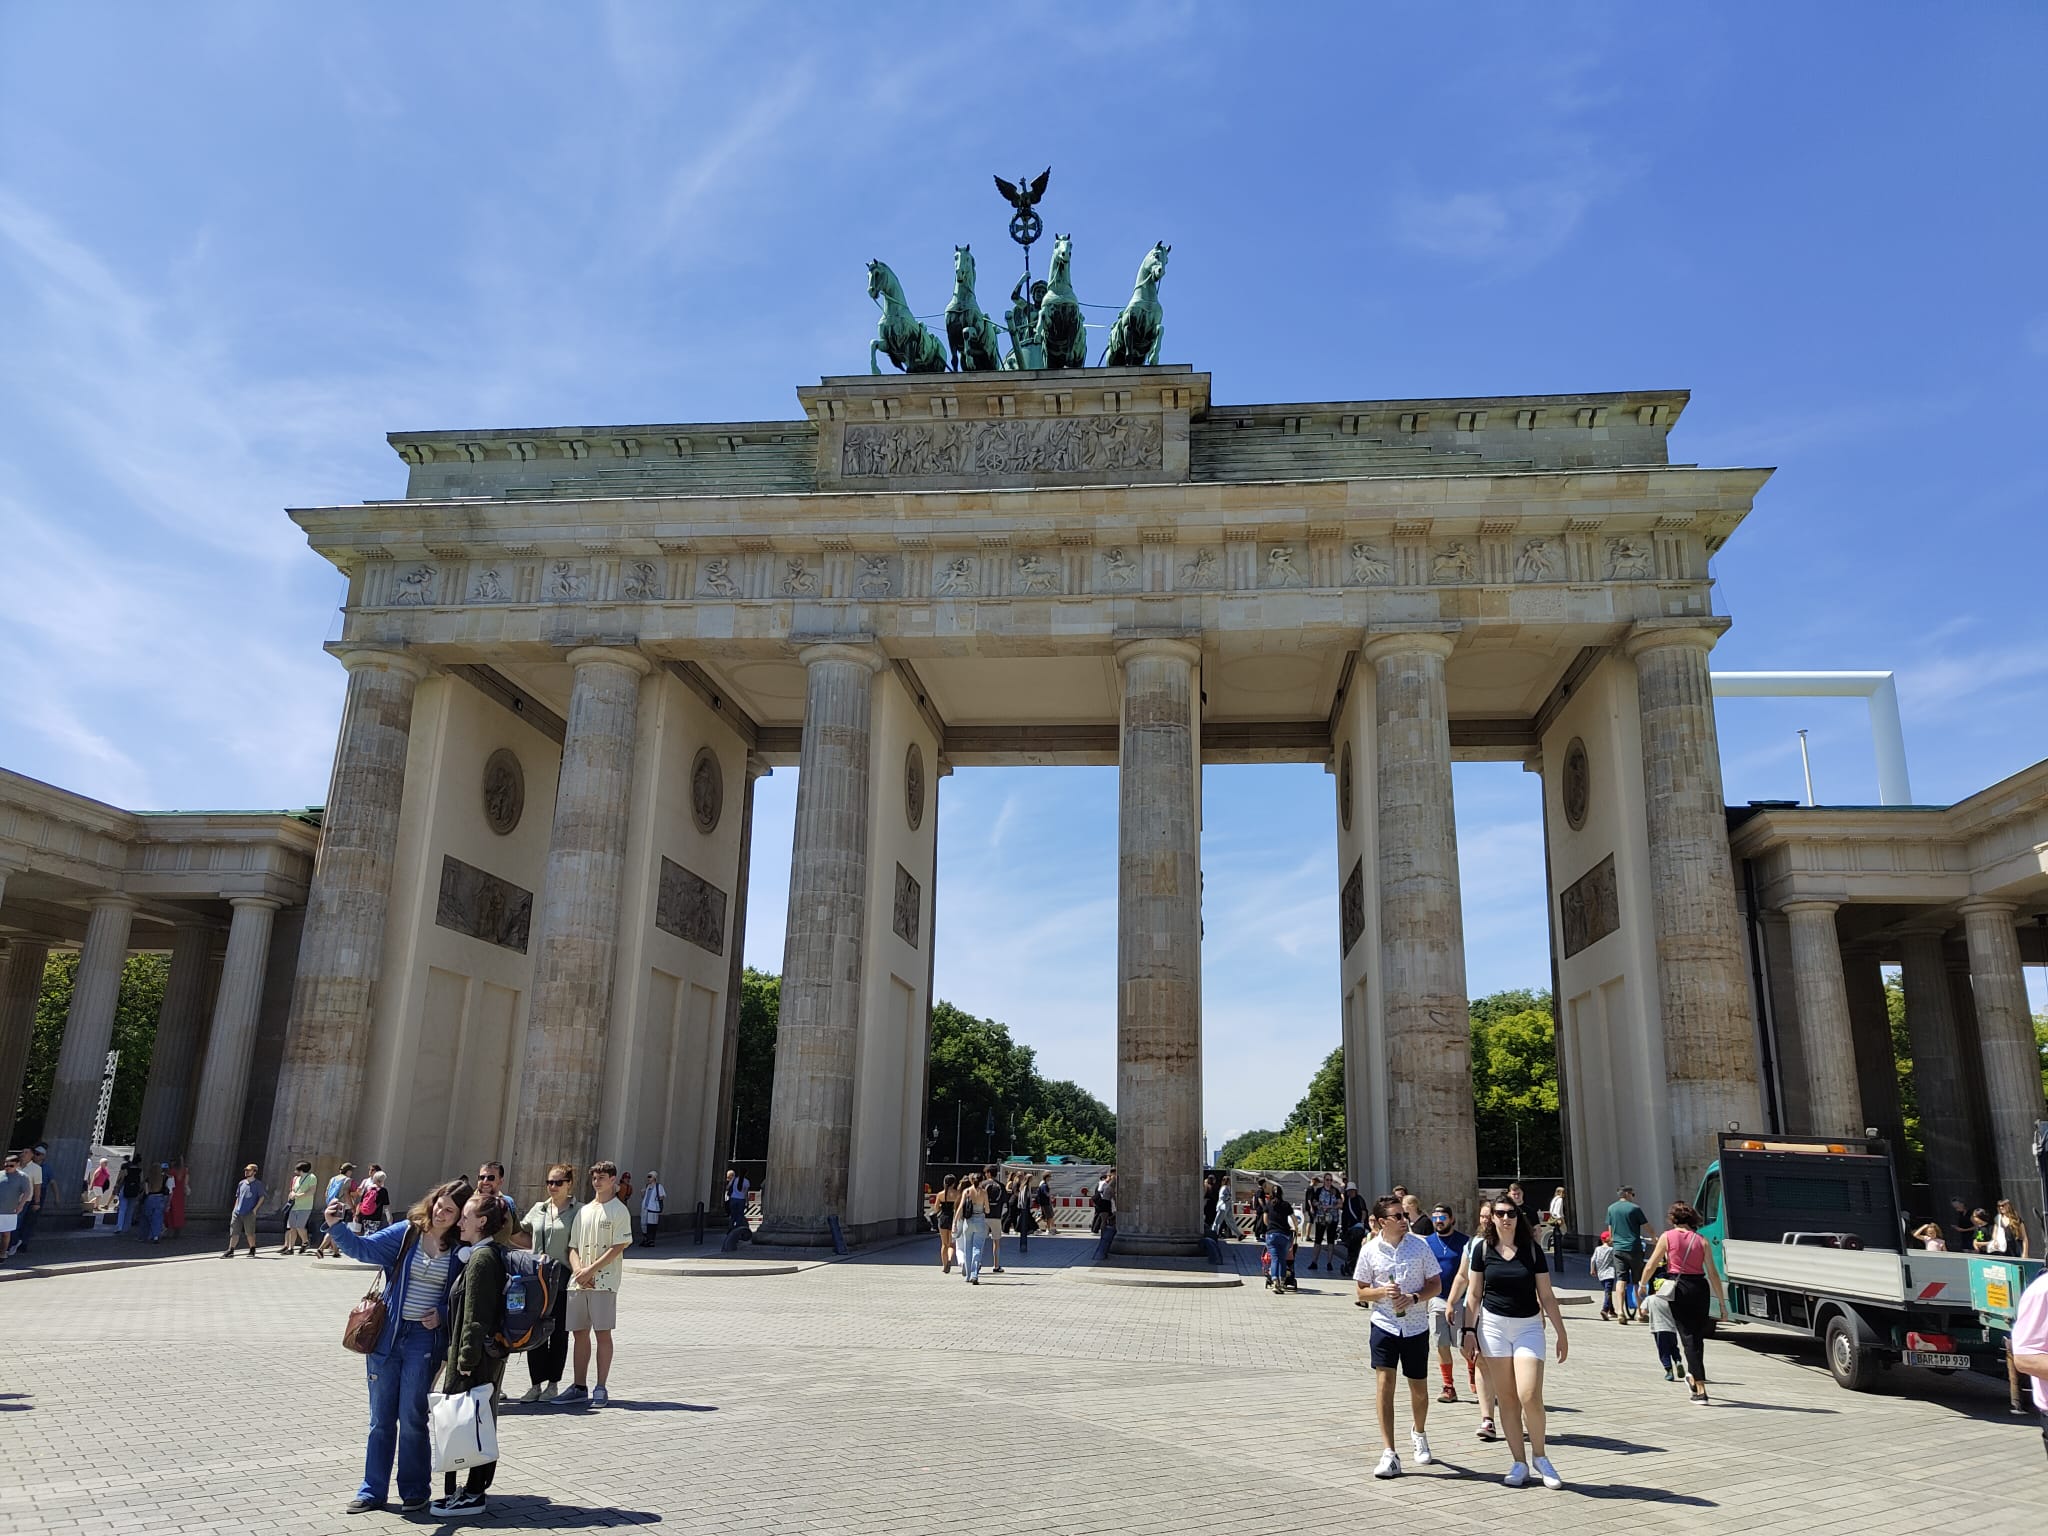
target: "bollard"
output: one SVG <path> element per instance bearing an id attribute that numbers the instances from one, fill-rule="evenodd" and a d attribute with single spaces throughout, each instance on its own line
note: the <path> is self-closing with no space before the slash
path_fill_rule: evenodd
<path id="1" fill-rule="evenodd" d="M 701 1247 L 705 1240 L 706 1224 L 706 1204 L 700 1200 L 696 1205 L 693 1218 L 693 1244 Z"/>
<path id="2" fill-rule="evenodd" d="M 835 1256 L 848 1256 L 850 1251 L 844 1237 L 839 1218 L 835 1216 L 827 1216 L 828 1224 Z"/>

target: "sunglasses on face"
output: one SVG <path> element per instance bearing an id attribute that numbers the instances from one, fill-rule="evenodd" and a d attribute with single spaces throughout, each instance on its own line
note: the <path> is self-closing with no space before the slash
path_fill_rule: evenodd
<path id="1" fill-rule="evenodd" d="M 569 1181 L 565 1179 L 550 1178 L 545 1181 L 548 1186 L 553 1187 L 559 1187 L 567 1184 Z"/>
<path id="2" fill-rule="evenodd" d="M 1518 1213 L 1514 1209 L 1500 1210 L 1496 1209 L 1493 1213 L 1494 1219 L 1513 1221 Z"/>

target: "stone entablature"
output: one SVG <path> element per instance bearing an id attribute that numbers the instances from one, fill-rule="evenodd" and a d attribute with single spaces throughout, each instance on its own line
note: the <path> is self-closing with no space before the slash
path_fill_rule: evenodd
<path id="1" fill-rule="evenodd" d="M 1667 435 L 1690 398 L 1684 390 L 1211 406 L 1208 374 L 1171 366 L 1070 372 L 829 377 L 798 391 L 806 420 L 392 433 L 388 441 L 410 467 L 407 498 L 605 499 L 643 495 L 799 494 L 844 487 L 864 490 L 1034 487 L 1046 485 L 1287 481 L 1664 465 Z"/>
<path id="2" fill-rule="evenodd" d="M 1734 858 L 1753 861 L 1761 906 L 1775 908 L 1801 900 L 1926 908 L 1983 898 L 2040 902 L 2048 898 L 2048 763 L 2043 761 L 1950 807 L 1774 807 L 1743 815 L 1730 836 Z"/>

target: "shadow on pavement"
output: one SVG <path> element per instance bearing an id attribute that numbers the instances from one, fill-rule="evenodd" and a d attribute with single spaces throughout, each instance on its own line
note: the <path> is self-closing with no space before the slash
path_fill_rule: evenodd
<path id="1" fill-rule="evenodd" d="M 31 1411 L 34 1406 L 29 1394 L 8 1392 L 0 1394 L 0 1412 L 21 1411 Z"/>
<path id="2" fill-rule="evenodd" d="M 668 1401 L 615 1400 L 606 1405 L 602 1412 L 621 1410 L 631 1412 L 677 1412 L 706 1413 L 718 1411 L 717 1406 L 709 1404 L 696 1404 Z"/>
<path id="3" fill-rule="evenodd" d="M 1601 1435 L 1572 1432 L 1546 1434 L 1546 1443 L 1600 1450 L 1629 1455 L 1644 1454 L 1663 1454 L 1667 1450 L 1663 1447 L 1632 1442 Z"/>
<path id="4" fill-rule="evenodd" d="M 1617 1500 L 1706 1508 L 1718 1508 L 1718 1502 L 1702 1497 L 1675 1493 L 1660 1489 L 1616 1483 L 1598 1484 L 1567 1483 L 1564 1491 L 1592 1499 Z"/>
<path id="5" fill-rule="evenodd" d="M 489 1512 L 493 1522 L 557 1530 L 650 1525 L 662 1523 L 662 1517 L 654 1512 L 608 1508 L 589 1508 L 559 1503 L 541 1495 L 493 1493 L 489 1497 Z M 447 1522 L 448 1528 L 460 1528 L 460 1522 Z"/>

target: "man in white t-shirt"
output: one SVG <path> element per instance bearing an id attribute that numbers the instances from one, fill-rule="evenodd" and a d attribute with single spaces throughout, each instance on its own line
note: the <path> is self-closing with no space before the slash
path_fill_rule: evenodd
<path id="1" fill-rule="evenodd" d="M 578 1209 L 572 1221 L 569 1245 L 570 1287 L 567 1295 L 565 1322 L 573 1337 L 574 1381 L 552 1399 L 557 1404 L 603 1406 L 609 1402 L 607 1380 L 613 1357 L 613 1331 L 616 1325 L 618 1292 L 623 1272 L 623 1255 L 633 1240 L 629 1209 L 617 1198 L 618 1172 L 615 1162 L 595 1163 L 590 1172 L 592 1199 Z M 585 1389 L 591 1361 L 593 1332 L 596 1336 L 596 1383 L 594 1389 Z"/>
<path id="2" fill-rule="evenodd" d="M 16 1253 L 25 1250 L 35 1232 L 43 1206 L 45 1191 L 45 1169 L 46 1145 L 39 1143 L 23 1156 L 18 1172 L 30 1182 L 29 1200 L 22 1206 L 14 1246 Z"/>
<path id="3" fill-rule="evenodd" d="M 1442 1289 L 1438 1263 L 1425 1243 L 1409 1231 L 1409 1217 L 1399 1198 L 1383 1196 L 1373 1204 L 1373 1233 L 1362 1246 L 1354 1276 L 1359 1304 L 1371 1306 L 1371 1362 L 1376 1378 L 1378 1419 L 1384 1450 L 1373 1476 L 1380 1478 L 1398 1477 L 1403 1472 L 1394 1445 L 1394 1381 L 1396 1369 L 1408 1378 L 1415 1459 L 1420 1466 L 1434 1462 L 1425 1432 L 1429 1401 L 1427 1382 L 1431 1323 L 1426 1303 Z"/>

